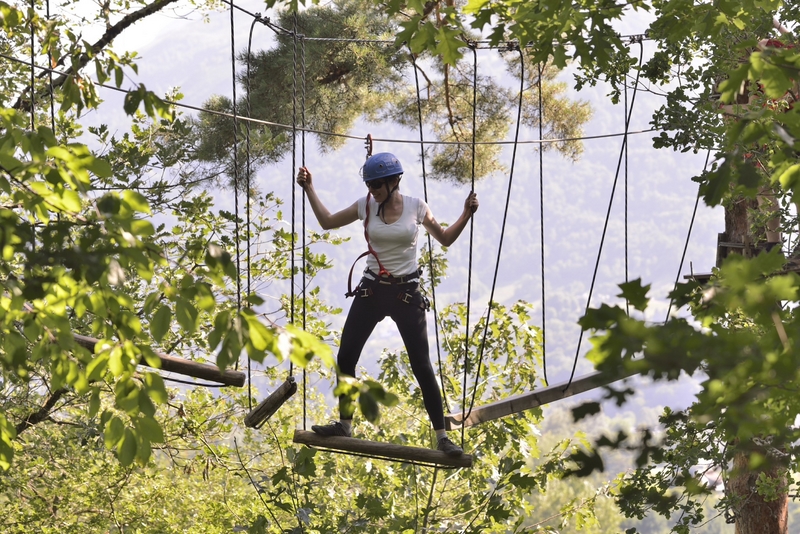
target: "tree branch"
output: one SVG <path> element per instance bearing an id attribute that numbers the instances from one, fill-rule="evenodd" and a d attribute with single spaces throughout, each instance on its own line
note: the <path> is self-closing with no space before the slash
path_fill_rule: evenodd
<path id="1" fill-rule="evenodd" d="M 68 392 L 68 388 L 60 388 L 52 393 L 39 410 L 28 415 L 25 420 L 16 425 L 16 430 L 17 436 L 29 428 L 43 421 L 49 417 L 50 412 L 63 395 Z"/>
<path id="2" fill-rule="evenodd" d="M 159 11 L 170 4 L 178 0 L 157 0 L 152 3 L 139 10 L 129 14 L 124 17 L 118 22 L 112 26 L 109 26 L 103 36 L 90 47 L 89 53 L 82 53 L 76 66 L 69 66 L 66 71 L 53 81 L 51 85 L 51 90 L 64 84 L 68 78 L 88 64 L 91 58 L 96 56 L 100 52 L 125 30 L 133 24 L 146 17 Z M 29 87 L 17 100 L 13 107 L 14 109 L 19 110 L 29 111 L 30 101 L 24 99 L 25 94 L 34 88 Z M 47 75 L 49 71 L 45 71 L 37 77 L 41 78 Z M 63 57 L 59 64 L 63 66 Z"/>

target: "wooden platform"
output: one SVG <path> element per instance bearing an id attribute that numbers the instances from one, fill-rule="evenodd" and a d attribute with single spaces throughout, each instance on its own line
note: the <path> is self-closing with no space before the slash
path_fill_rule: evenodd
<path id="1" fill-rule="evenodd" d="M 242 387 L 245 383 L 246 377 L 245 373 L 239 371 L 229 370 L 222 371 L 214 364 L 198 362 L 176 357 L 162 353 L 155 353 L 161 361 L 161 370 L 214 382 L 228 386 Z M 78 344 L 93 352 L 98 341 L 97 339 L 73 333 L 73 337 Z M 138 364 L 147 366 L 146 361 L 142 361 Z"/>
<path id="2" fill-rule="evenodd" d="M 246 416 L 244 420 L 245 426 L 253 428 L 259 428 L 297 391 L 298 387 L 293 376 L 289 376 L 283 384 L 282 384 L 267 397 L 255 408 Z"/>
<path id="3" fill-rule="evenodd" d="M 353 438 L 335 436 L 331 437 L 323 437 L 311 431 L 296 429 L 293 442 L 320 449 L 350 453 L 370 457 L 423 465 L 447 467 L 473 467 L 473 456 L 466 454 L 454 457 L 449 456 L 438 450 L 362 440 Z"/>
<path id="4" fill-rule="evenodd" d="M 473 408 L 471 412 L 464 421 L 463 426 L 468 427 L 508 416 L 556 401 L 606 385 L 637 374 L 637 372 L 629 372 L 621 376 L 609 376 L 603 373 L 596 372 L 569 382 L 565 382 L 510 397 L 496 402 Z M 463 412 L 457 412 L 446 415 L 445 422 L 448 431 L 462 427 Z"/>

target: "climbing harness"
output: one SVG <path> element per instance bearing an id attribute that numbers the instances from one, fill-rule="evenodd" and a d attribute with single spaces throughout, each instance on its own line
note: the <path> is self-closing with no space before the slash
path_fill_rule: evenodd
<path id="1" fill-rule="evenodd" d="M 415 283 L 420 277 L 422 272 L 421 268 L 412 273 L 400 276 L 395 276 L 388 272 L 381 262 L 369 239 L 368 226 L 370 212 L 369 208 L 370 192 L 366 199 L 366 214 L 364 222 L 364 234 L 368 250 L 359 255 L 351 266 L 348 277 L 348 291 L 344 294 L 347 298 L 357 296 L 364 298 L 374 295 L 373 286 L 378 285 L 401 285 Z M 371 254 L 378 264 L 379 272 L 375 273 L 368 268 L 364 271 L 366 275 L 362 278 L 355 288 L 352 287 L 352 277 L 355 266 L 360 259 Z M 398 292 L 397 298 L 405 303 L 417 305 L 426 311 L 430 309 L 430 300 L 419 291 L 403 291 Z"/>
<path id="2" fill-rule="evenodd" d="M 391 274 L 384 268 L 372 246 L 371 247 L 368 231 L 368 225 L 370 212 L 369 207 L 369 201 L 371 197 L 371 193 L 368 193 L 366 199 L 366 215 L 364 221 L 364 234 L 367 244 L 368 250 L 358 256 L 350 268 L 348 279 L 348 290 L 345 294 L 347 298 L 354 296 L 359 289 L 359 286 L 356 286 L 355 292 L 352 288 L 352 276 L 355 265 L 363 257 L 370 255 L 374 256 L 379 267 L 379 276 L 391 276 Z"/>

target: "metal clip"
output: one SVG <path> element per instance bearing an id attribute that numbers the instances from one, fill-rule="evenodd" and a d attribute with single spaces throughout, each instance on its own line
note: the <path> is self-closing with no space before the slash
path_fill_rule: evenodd
<path id="1" fill-rule="evenodd" d="M 372 292 L 371 288 L 368 287 L 364 288 L 358 288 L 361 293 L 361 297 L 363 298 L 371 296 Z"/>
<path id="2" fill-rule="evenodd" d="M 411 304 L 411 300 L 414 296 L 408 293 L 399 293 L 397 298 L 407 304 Z"/>

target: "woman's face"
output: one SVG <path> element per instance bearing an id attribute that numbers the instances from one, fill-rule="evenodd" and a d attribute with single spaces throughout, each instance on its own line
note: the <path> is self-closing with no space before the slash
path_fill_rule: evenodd
<path id="1" fill-rule="evenodd" d="M 395 176 L 390 178 L 378 179 L 367 182 L 367 185 L 374 199 L 380 203 L 387 199 L 389 191 L 392 191 L 399 181 Z"/>

